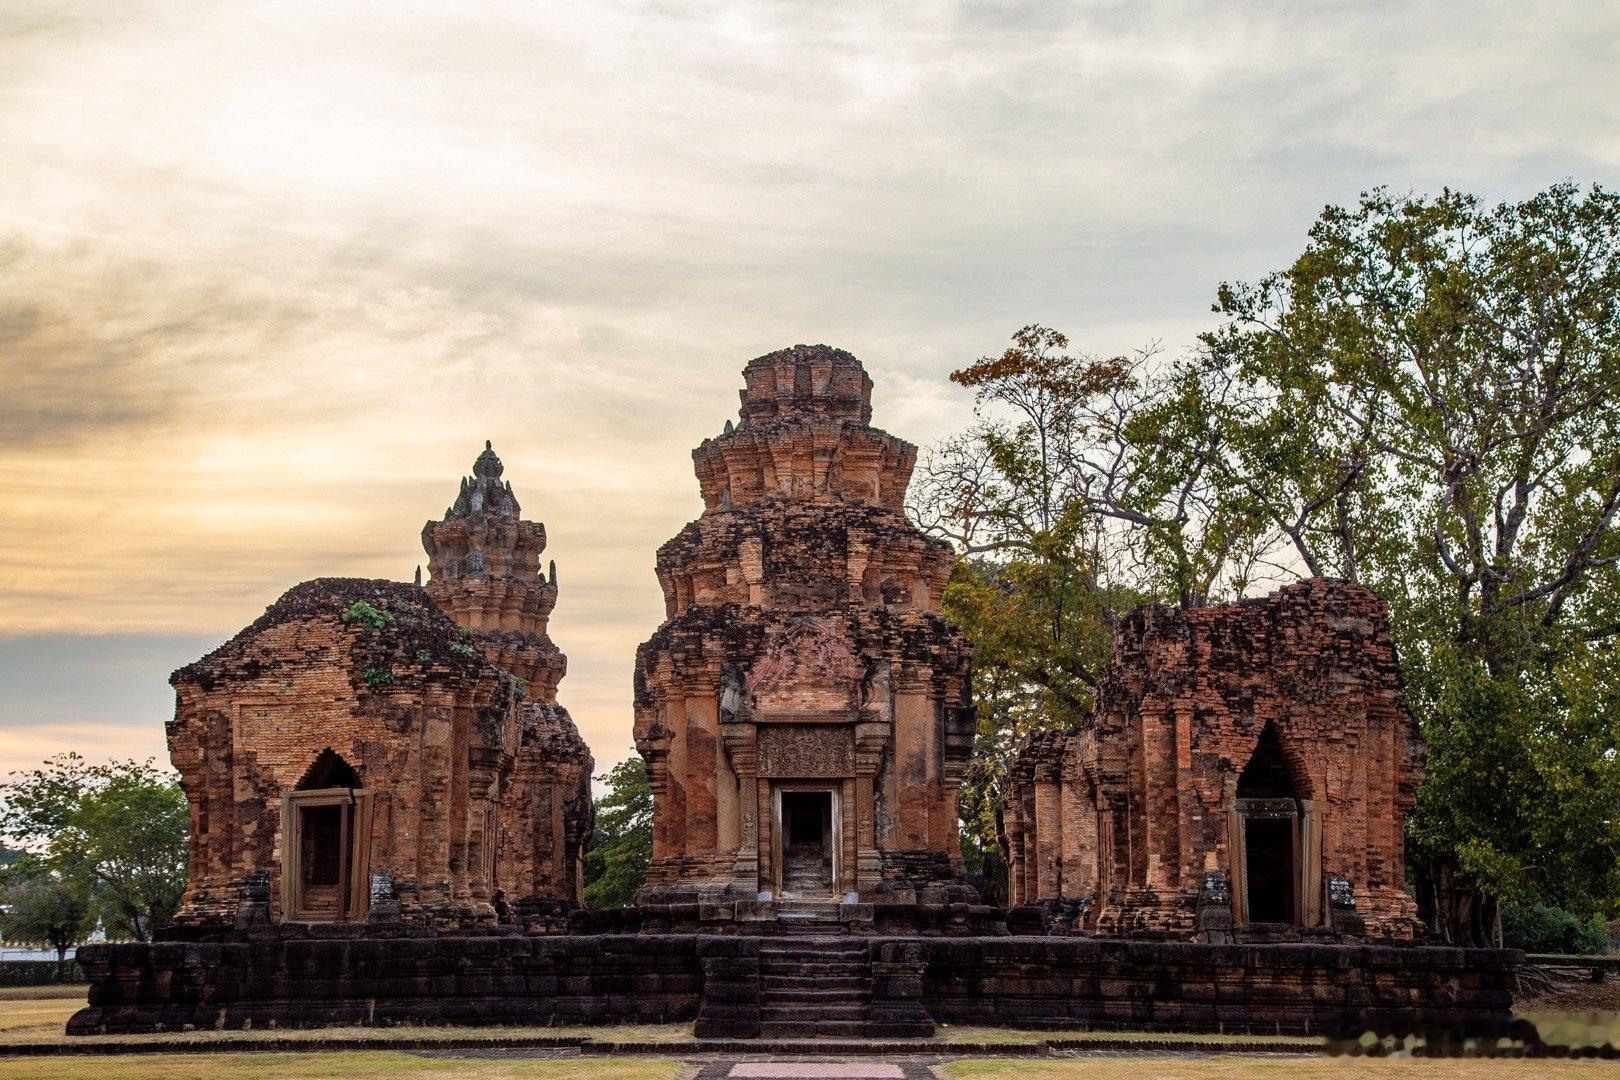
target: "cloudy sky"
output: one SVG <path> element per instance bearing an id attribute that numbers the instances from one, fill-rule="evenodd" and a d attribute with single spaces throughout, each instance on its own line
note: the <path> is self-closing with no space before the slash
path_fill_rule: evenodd
<path id="1" fill-rule="evenodd" d="M 1620 184 L 1620 6 L 1573 3 L 740 2 L 0 0 L 0 772 L 70 748 L 92 757 L 161 754 L 169 671 L 228 637 L 295 581 L 322 574 L 411 577 L 423 521 L 441 515 L 486 437 L 493 440 L 528 514 L 547 523 L 563 589 L 552 633 L 572 660 L 562 693 L 604 767 L 629 751 L 631 652 L 662 618 L 652 551 L 700 509 L 688 452 L 734 413 L 742 364 L 784 344 L 827 341 L 860 355 L 877 382 L 877 423 L 923 445 L 964 426 L 970 402 L 944 376 L 1032 320 L 1066 329 L 1085 352 L 1113 353 L 1157 339 L 1175 351 L 1206 325 L 1216 284 L 1286 265 L 1318 210 L 1377 184 L 1428 192 L 1448 184 L 1502 200 L 1565 178 Z"/>

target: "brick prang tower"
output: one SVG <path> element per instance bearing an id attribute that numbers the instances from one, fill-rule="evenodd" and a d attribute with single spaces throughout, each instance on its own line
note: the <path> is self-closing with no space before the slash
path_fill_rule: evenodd
<path id="1" fill-rule="evenodd" d="M 658 551 L 656 568 L 666 601 L 666 622 L 637 653 L 635 740 L 649 767 L 655 798 L 653 863 L 640 901 L 941 902 L 967 899 L 957 835 L 956 795 L 974 737 L 967 642 L 938 613 L 953 557 L 949 545 L 925 536 L 904 517 L 904 502 L 917 448 L 870 425 L 872 381 L 853 355 L 827 346 L 798 346 L 756 358 L 745 367 L 739 421 L 692 453 L 705 511 Z"/>
<path id="2" fill-rule="evenodd" d="M 521 694 L 519 741 L 500 803 L 495 879 L 505 898 L 519 909 L 533 901 L 579 902 L 583 885 L 583 848 L 591 832 L 593 811 L 589 787 L 593 761 L 568 712 L 557 703 L 557 687 L 566 672 L 566 658 L 548 636 L 548 622 L 558 596 L 555 562 L 544 576 L 538 563 L 547 543 L 544 525 L 524 519 L 501 461 L 488 442 L 442 520 L 425 524 L 421 538 L 429 559 L 427 593 L 468 635 L 468 646 L 478 648 L 491 662 L 519 680 Z"/>

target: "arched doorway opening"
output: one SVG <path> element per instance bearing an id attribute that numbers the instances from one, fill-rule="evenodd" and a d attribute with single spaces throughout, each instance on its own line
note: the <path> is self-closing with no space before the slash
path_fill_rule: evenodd
<path id="1" fill-rule="evenodd" d="M 285 795 L 283 809 L 283 919 L 302 922 L 344 922 L 364 917 L 366 911 L 370 821 L 370 793 L 362 785 L 357 772 L 340 756 L 329 748 L 322 751 L 307 770 L 295 790 Z"/>
<path id="2" fill-rule="evenodd" d="M 1313 803 L 1305 795 L 1283 750 L 1276 728 L 1268 722 L 1238 780 L 1230 822 L 1234 912 L 1238 924 L 1258 927 L 1316 925 L 1320 920 L 1320 820 Z"/>

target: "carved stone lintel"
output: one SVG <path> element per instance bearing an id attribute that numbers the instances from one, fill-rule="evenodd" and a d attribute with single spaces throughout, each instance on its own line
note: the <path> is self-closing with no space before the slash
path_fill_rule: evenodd
<path id="1" fill-rule="evenodd" d="M 852 733 L 847 726 L 821 725 L 782 725 L 765 728 L 759 732 L 759 776 L 799 779 L 841 778 L 855 775 L 855 757 Z"/>

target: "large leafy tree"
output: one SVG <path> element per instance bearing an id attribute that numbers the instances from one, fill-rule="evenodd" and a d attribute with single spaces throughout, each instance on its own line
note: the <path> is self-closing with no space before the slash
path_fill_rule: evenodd
<path id="1" fill-rule="evenodd" d="M 0 908 L 0 935 L 12 942 L 46 944 L 56 949 L 59 962 L 65 961 L 67 949 L 85 938 L 94 927 L 95 920 L 90 892 L 83 881 L 68 878 L 24 863 L 19 867 L 8 867 L 4 882 L 4 906 Z"/>
<path id="2" fill-rule="evenodd" d="M 5 811 L 0 817 L 0 834 L 29 853 L 29 861 L 68 883 L 84 882 L 92 899 L 95 913 L 110 935 L 150 941 L 153 932 L 167 923 L 178 907 L 185 881 L 189 819 L 188 803 L 172 775 L 157 769 L 152 762 L 124 761 L 92 766 L 76 754 L 65 754 L 48 760 L 41 768 L 18 775 L 0 789 Z"/>
<path id="3" fill-rule="evenodd" d="M 1456 191 L 1428 199 L 1374 191 L 1353 208 L 1326 209 L 1295 264 L 1252 285 L 1223 285 L 1216 308 L 1227 323 L 1205 339 L 1198 412 L 1224 434 L 1223 481 L 1269 519 L 1303 569 L 1364 581 L 1390 600 L 1409 693 L 1430 748 L 1429 775 L 1409 830 L 1420 899 L 1434 931 L 1447 940 L 1476 943 L 1496 936 L 1498 902 L 1546 900 L 1609 914 L 1620 897 L 1616 687 L 1620 473 L 1620 198 L 1562 183 L 1525 201 L 1490 207 Z"/>
<path id="4" fill-rule="evenodd" d="M 586 882 L 584 896 L 586 905 L 595 908 L 621 907 L 633 903 L 637 891 L 645 881 L 651 859 L 653 802 L 649 776 L 643 758 L 633 754 L 597 779 L 607 789 L 595 803 L 595 832 L 585 857 Z"/>
<path id="5" fill-rule="evenodd" d="M 1222 491 L 1205 449 L 1220 433 L 1188 424 L 1186 373 L 1159 365 L 1153 349 L 1125 359 L 1072 354 L 1063 333 L 1030 325 L 1015 334 L 1009 348 L 953 373 L 952 380 L 975 391 L 977 422 L 970 431 L 931 452 L 915 488 L 911 514 L 928 530 L 951 540 L 962 554 L 945 592 L 945 612 L 975 643 L 974 691 L 979 721 L 976 754 L 962 785 L 961 808 L 968 865 L 984 867 L 984 895 L 995 896 L 999 884 L 995 810 L 1009 758 L 1028 731 L 1046 727 L 1077 728 L 1089 723 L 1093 690 L 1119 618 L 1144 598 L 1195 604 L 1239 592 L 1251 571 L 1262 527 L 1247 503 Z"/>

